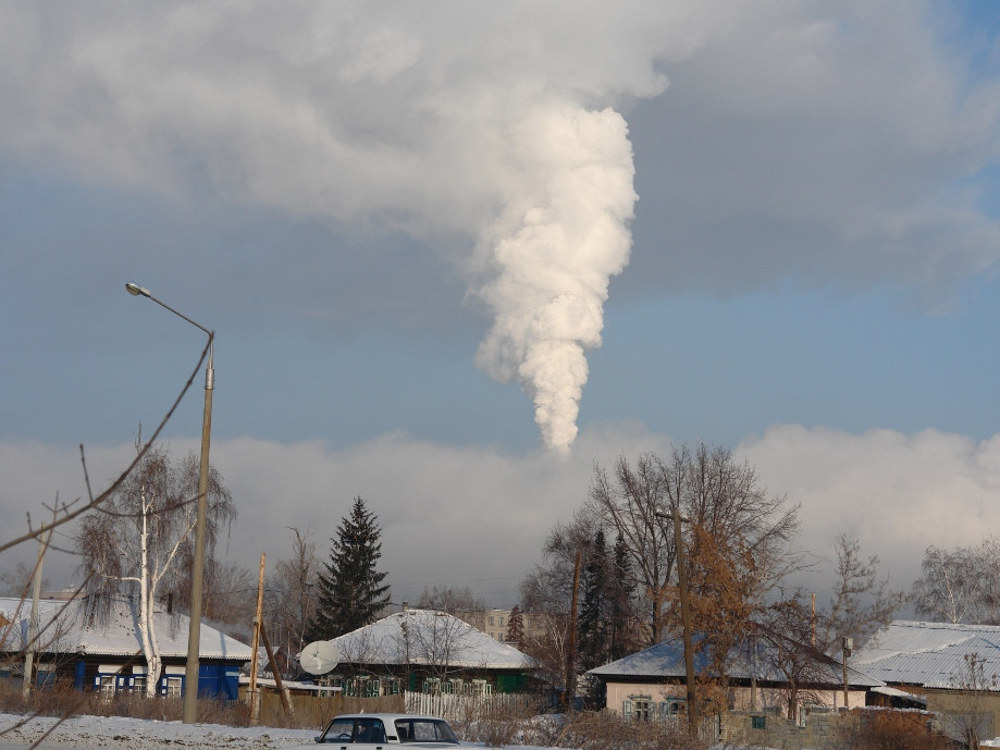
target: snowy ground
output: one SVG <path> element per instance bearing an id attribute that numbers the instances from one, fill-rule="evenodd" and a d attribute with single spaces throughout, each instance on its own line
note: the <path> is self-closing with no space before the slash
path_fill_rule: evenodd
<path id="1" fill-rule="evenodd" d="M 203 724 L 186 725 L 180 722 L 165 722 L 114 717 L 76 716 L 59 723 L 53 717 L 38 717 L 25 722 L 25 717 L 0 713 L 0 743 L 31 744 L 40 740 L 44 746 L 118 750 L 163 750 L 167 746 L 178 748 L 190 747 L 234 750 L 248 748 L 255 750 L 279 750 L 301 746 L 314 746 L 315 730 L 281 729 L 270 727 L 238 728 L 221 725 Z M 508 750 L 545 750 L 541 748 L 512 748 Z M 43 735 L 50 730 L 50 734 L 43 739 Z"/>
<path id="2" fill-rule="evenodd" d="M 312 744 L 316 730 L 295 730 L 266 727 L 242 728 L 205 724 L 186 725 L 180 722 L 165 722 L 114 717 L 77 716 L 58 723 L 54 717 L 38 717 L 24 723 L 25 717 L 0 713 L 0 742 L 32 744 L 42 738 L 48 730 L 52 732 L 41 741 L 46 745 L 80 748 L 99 748 L 149 750 L 166 746 L 210 748 L 252 748 L 262 750 L 274 750 Z"/>

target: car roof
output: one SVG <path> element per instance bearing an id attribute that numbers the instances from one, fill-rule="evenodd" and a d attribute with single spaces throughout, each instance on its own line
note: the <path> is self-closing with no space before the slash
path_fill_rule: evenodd
<path id="1" fill-rule="evenodd" d="M 343 714 L 335 716 L 334 720 L 341 719 L 378 718 L 386 722 L 390 722 L 401 719 L 406 720 L 441 721 L 446 721 L 440 717 L 427 715 L 386 713 L 354 713 L 352 714 Z"/>

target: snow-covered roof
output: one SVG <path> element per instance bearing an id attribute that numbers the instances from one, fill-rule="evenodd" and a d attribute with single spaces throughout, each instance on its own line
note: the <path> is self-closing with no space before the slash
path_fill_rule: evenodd
<path id="1" fill-rule="evenodd" d="M 141 643 L 136 628 L 137 619 L 132 604 L 126 601 L 113 602 L 107 622 L 87 623 L 84 599 L 67 600 L 39 600 L 38 605 L 40 650 L 61 653 L 78 653 L 103 656 L 129 656 L 141 651 Z M 161 654 L 165 658 L 186 657 L 190 617 L 183 614 L 155 611 L 153 618 Z M 0 622 L 13 623 L 15 627 L 7 631 L 2 650 L 10 651 L 23 649 L 28 637 L 32 601 L 15 598 L 0 598 Z M 200 629 L 200 657 L 245 662 L 250 660 L 252 651 L 250 647 L 203 623 Z"/>
<path id="2" fill-rule="evenodd" d="M 915 685 L 930 688 L 959 688 L 968 674 L 968 658 L 975 653 L 981 661 L 987 684 L 982 687 L 988 690 L 992 675 L 1000 676 L 1000 626 L 976 625 L 906 621 L 896 621 L 880 631 L 851 659 L 851 663 L 867 673 L 891 684 Z"/>
<path id="3" fill-rule="evenodd" d="M 641 651 L 591 670 L 587 673 L 607 678 L 634 678 L 644 680 L 670 678 L 682 679 L 686 676 L 683 645 L 681 638 L 671 638 Z M 767 666 L 768 660 L 762 655 L 752 661 L 747 657 L 733 656 L 727 665 L 729 679 L 784 683 L 787 679 L 784 675 Z M 843 683 L 843 664 L 817 653 L 809 681 L 815 684 L 827 684 L 840 687 Z M 848 684 L 856 688 L 873 687 L 884 683 L 850 667 L 848 671 Z M 695 653 L 695 670 L 700 673 L 707 665 L 707 657 L 702 653 Z M 767 647 L 759 644 L 758 649 L 762 650 Z"/>
<path id="4" fill-rule="evenodd" d="M 415 664 L 471 668 L 521 670 L 534 668 L 534 662 L 530 657 L 513 647 L 497 641 L 462 620 L 444 612 L 416 609 L 408 609 L 380 619 L 374 623 L 331 640 L 339 650 L 342 662 L 357 664 L 387 664 L 392 665 Z"/>

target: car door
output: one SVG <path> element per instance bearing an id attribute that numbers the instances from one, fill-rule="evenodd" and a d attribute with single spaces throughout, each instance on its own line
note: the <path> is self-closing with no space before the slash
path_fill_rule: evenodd
<path id="1" fill-rule="evenodd" d="M 323 744 L 331 744 L 345 750 L 383 750 L 387 744 L 385 728 L 381 719 L 370 717 L 354 717 L 334 721 L 326 733 Z"/>

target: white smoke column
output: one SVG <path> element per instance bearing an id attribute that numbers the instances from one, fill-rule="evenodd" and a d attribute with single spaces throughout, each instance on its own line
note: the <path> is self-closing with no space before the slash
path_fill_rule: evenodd
<path id="1" fill-rule="evenodd" d="M 660 94 L 668 83 L 654 63 L 691 55 L 719 16 L 703 1 L 615 5 L 579 1 L 558 3 L 301 3 L 281 4 L 170 2 L 143 4 L 98 3 L 50 14 L 39 4 L 0 4 L 0 152 L 22 153 L 87 180 L 165 194 L 181 204 L 202 194 L 328 221 L 334 226 L 407 233 L 468 273 L 468 293 L 486 306 L 493 323 L 477 354 L 478 365 L 500 381 L 518 380 L 532 399 L 546 446 L 566 453 L 576 436 L 579 401 L 588 376 L 586 351 L 600 345 L 609 279 L 627 264 L 634 203 L 633 160 L 625 120 L 609 107 Z M 317 277 L 311 300 L 321 297 L 322 279 Z M 359 265 L 364 261 L 342 256 L 335 261 Z"/>
<path id="2" fill-rule="evenodd" d="M 575 105 L 560 103 L 539 105 L 510 128 L 511 157 L 523 173 L 519 193 L 510 196 L 503 215 L 481 240 L 495 276 L 476 291 L 493 312 L 494 322 L 477 355 L 477 364 L 502 383 L 516 378 L 535 403 L 535 418 L 547 447 L 566 454 L 576 436 L 579 402 L 589 373 L 584 351 L 600 346 L 604 306 L 611 276 L 620 273 L 628 262 L 631 238 L 628 226 L 637 197 L 633 188 L 634 169 L 625 120 L 613 110 L 589 111 Z"/>

